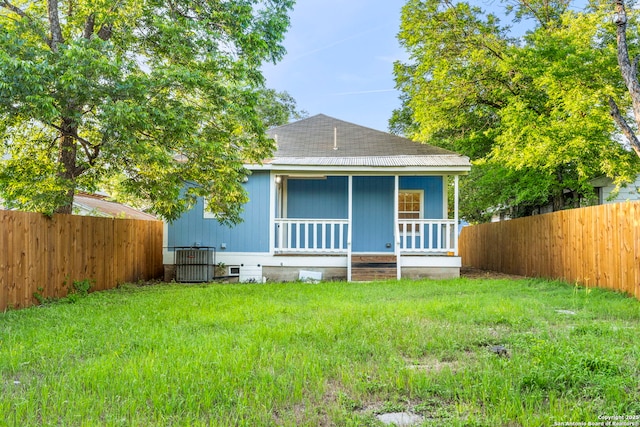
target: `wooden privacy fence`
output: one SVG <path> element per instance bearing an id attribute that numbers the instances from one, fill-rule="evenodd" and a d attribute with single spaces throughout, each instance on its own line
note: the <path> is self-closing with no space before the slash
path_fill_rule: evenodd
<path id="1" fill-rule="evenodd" d="M 125 282 L 161 277 L 163 272 L 162 253 L 163 226 L 161 221 L 132 220 L 66 215 L 54 215 L 51 219 L 40 214 L 0 210 L 0 312 L 8 307 L 23 308 L 38 302 L 33 296 L 36 292 L 45 297 L 57 298 L 66 296 L 68 288 L 73 282 L 87 279 L 95 282 L 91 290 L 106 290 Z"/>
<path id="2" fill-rule="evenodd" d="M 534 277 L 541 277 L 561 279 L 571 283 L 576 282 L 584 285 L 608 288 L 629 293 L 640 299 L 640 202 L 627 202 L 562 211 L 548 214 L 462 228 L 459 245 L 463 266 Z"/>

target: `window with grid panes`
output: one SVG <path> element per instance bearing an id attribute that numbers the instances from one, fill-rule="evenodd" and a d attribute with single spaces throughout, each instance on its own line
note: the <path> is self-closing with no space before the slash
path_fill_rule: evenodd
<path id="1" fill-rule="evenodd" d="M 423 198 L 423 190 L 399 190 L 398 209 L 399 219 L 421 219 L 423 216 L 422 202 Z M 412 232 L 412 226 L 407 224 L 407 232 Z M 400 224 L 400 231 L 404 232 L 404 226 Z M 417 233 L 419 230 L 419 224 L 416 228 Z"/>

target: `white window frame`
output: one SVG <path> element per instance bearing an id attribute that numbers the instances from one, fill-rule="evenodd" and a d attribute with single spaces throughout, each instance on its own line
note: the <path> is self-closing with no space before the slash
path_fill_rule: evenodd
<path id="1" fill-rule="evenodd" d="M 203 218 L 206 219 L 217 219 L 215 215 L 206 209 L 209 202 L 209 198 L 208 197 L 204 197 L 206 198 L 203 198 Z"/>
<path id="2" fill-rule="evenodd" d="M 419 217 L 416 219 L 424 219 L 424 190 L 420 189 L 413 189 L 409 190 L 399 189 L 398 192 L 398 197 L 396 201 L 398 205 L 397 210 L 398 208 L 398 217 L 400 220 L 405 219 L 410 219 L 401 217 L 403 213 L 415 213 L 415 211 L 406 211 L 400 210 L 400 196 L 404 193 L 419 194 L 420 198 L 419 202 L 420 206 Z"/>

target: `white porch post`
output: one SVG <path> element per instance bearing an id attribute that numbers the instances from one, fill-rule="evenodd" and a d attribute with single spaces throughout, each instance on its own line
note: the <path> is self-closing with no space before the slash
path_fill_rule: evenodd
<path id="1" fill-rule="evenodd" d="M 448 180 L 449 176 L 447 175 L 443 175 L 442 185 L 443 195 L 443 218 L 445 219 L 449 219 L 448 193 L 449 191 Z"/>
<path id="2" fill-rule="evenodd" d="M 273 172 L 270 172 L 269 177 L 270 177 L 269 192 L 270 195 L 269 200 L 269 225 L 270 229 L 269 234 L 269 247 L 270 255 L 273 256 L 275 252 L 276 241 L 275 226 L 276 203 L 278 196 L 277 186 L 275 180 L 277 175 Z"/>
<path id="3" fill-rule="evenodd" d="M 459 216 L 459 175 L 455 175 L 454 178 L 454 252 L 455 256 L 458 256 L 458 238 Z"/>
<path id="4" fill-rule="evenodd" d="M 352 231 L 353 225 L 352 216 L 353 208 L 352 210 L 353 192 L 353 176 L 349 174 L 348 179 L 348 214 L 347 237 L 347 281 L 351 283 L 352 277 Z"/>
<path id="5" fill-rule="evenodd" d="M 399 176 L 395 174 L 394 181 L 394 244 L 394 252 L 396 257 L 397 271 L 397 280 L 400 280 L 402 276 L 401 271 L 401 264 L 400 243 L 399 220 L 399 208 L 398 204 L 399 196 Z"/>

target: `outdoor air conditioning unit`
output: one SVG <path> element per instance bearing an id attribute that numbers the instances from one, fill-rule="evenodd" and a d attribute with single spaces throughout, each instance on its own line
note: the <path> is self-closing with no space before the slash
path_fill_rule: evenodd
<path id="1" fill-rule="evenodd" d="M 204 249 L 189 249 L 187 250 L 176 250 L 175 260 L 176 268 L 176 281 L 186 283 L 207 282 L 213 280 L 214 271 L 214 267 L 212 263 L 212 251 Z"/>

